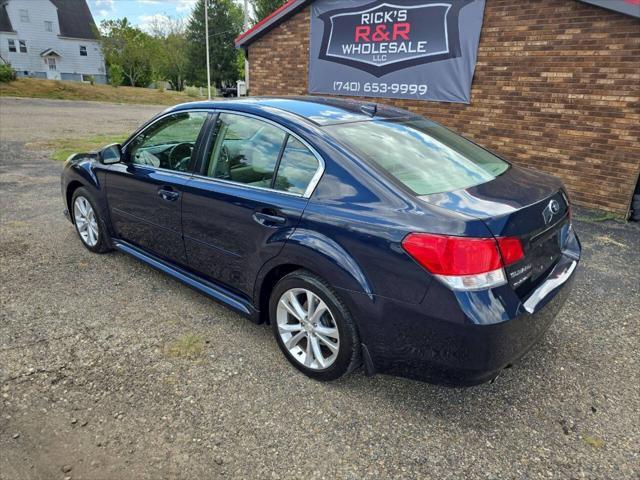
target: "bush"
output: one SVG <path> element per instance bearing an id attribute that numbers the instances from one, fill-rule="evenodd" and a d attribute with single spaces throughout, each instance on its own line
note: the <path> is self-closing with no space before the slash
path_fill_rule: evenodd
<path id="1" fill-rule="evenodd" d="M 193 86 L 189 86 L 185 88 L 185 94 L 189 97 L 195 98 L 200 97 L 200 89 L 197 87 Z"/>
<path id="2" fill-rule="evenodd" d="M 124 72 L 121 66 L 117 64 L 112 64 L 109 68 L 109 81 L 112 86 L 117 87 L 123 84 L 124 78 Z"/>
<path id="3" fill-rule="evenodd" d="M 85 78 L 90 84 L 90 85 L 94 85 L 95 83 L 95 77 L 92 75 L 86 75 Z"/>
<path id="4" fill-rule="evenodd" d="M 0 64 L 0 83 L 6 83 L 12 81 L 16 79 L 16 75 L 15 71 L 11 68 L 10 64 Z"/>

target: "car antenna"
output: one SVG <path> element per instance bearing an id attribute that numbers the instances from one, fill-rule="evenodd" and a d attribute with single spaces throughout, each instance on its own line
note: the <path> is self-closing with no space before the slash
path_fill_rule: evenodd
<path id="1" fill-rule="evenodd" d="M 361 111 L 366 114 L 367 114 L 372 117 L 376 115 L 378 107 L 377 103 L 369 103 L 361 106 Z"/>

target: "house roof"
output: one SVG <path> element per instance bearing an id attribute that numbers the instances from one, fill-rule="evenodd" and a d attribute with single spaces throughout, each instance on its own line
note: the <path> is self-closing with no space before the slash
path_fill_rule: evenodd
<path id="1" fill-rule="evenodd" d="M 6 4 L 0 0 L 0 32 L 14 32 L 10 19 L 6 10 Z"/>
<path id="2" fill-rule="evenodd" d="M 61 55 L 55 50 L 51 48 L 48 48 L 46 49 L 40 53 L 40 56 L 44 57 L 50 55 L 55 55 L 59 57 L 63 56 Z"/>
<path id="3" fill-rule="evenodd" d="M 49 0 L 57 7 L 60 30 L 60 36 L 83 39 L 97 39 L 94 21 L 86 0 Z"/>
<path id="4" fill-rule="evenodd" d="M 290 0 L 245 32 L 239 35 L 234 41 L 237 48 L 246 46 L 254 40 L 266 33 L 272 28 L 279 24 L 290 17 L 295 13 L 308 4 L 313 0 Z"/>
<path id="5" fill-rule="evenodd" d="M 311 3 L 314 0 L 290 0 L 245 32 L 239 35 L 235 40 L 236 48 L 245 47 L 258 38 L 265 34 L 274 27 L 286 20 L 305 6 Z M 625 14 L 637 17 L 640 16 L 640 0 L 578 0 L 590 4 L 609 9 Z"/>

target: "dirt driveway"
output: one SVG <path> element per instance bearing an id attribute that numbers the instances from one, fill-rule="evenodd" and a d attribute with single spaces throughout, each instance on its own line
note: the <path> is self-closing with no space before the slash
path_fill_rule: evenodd
<path id="1" fill-rule="evenodd" d="M 640 434 L 640 321 L 640 228 L 611 221 L 597 222 L 582 211 L 576 225 L 585 249 L 574 292 L 547 335 L 531 353 L 491 384 L 465 389 L 445 388 L 387 376 L 367 378 L 359 371 L 336 383 L 318 384 L 299 374 L 282 357 L 267 327 L 257 326 L 190 289 L 123 254 L 93 255 L 83 248 L 63 215 L 59 187 L 61 164 L 49 160 L 46 153 L 26 150 L 24 142 L 64 135 L 85 135 L 130 129 L 162 108 L 3 98 L 0 107 L 0 479 L 305 478 L 503 478 L 638 478 Z"/>

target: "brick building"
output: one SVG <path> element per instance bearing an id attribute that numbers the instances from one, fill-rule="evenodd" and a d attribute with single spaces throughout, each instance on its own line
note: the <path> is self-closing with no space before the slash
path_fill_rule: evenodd
<path id="1" fill-rule="evenodd" d="M 371 100 L 395 105 L 429 117 L 461 133 L 515 163 L 550 173 L 562 178 L 577 204 L 609 211 L 627 217 L 640 170 L 640 21 L 636 16 L 610 10 L 577 0 L 486 0 L 470 104 L 376 98 Z M 311 1 L 293 0 L 236 40 L 236 44 L 248 53 L 250 89 L 251 95 L 280 95 L 307 94 Z M 639 0 L 622 0 L 634 8 L 640 9 Z"/>

